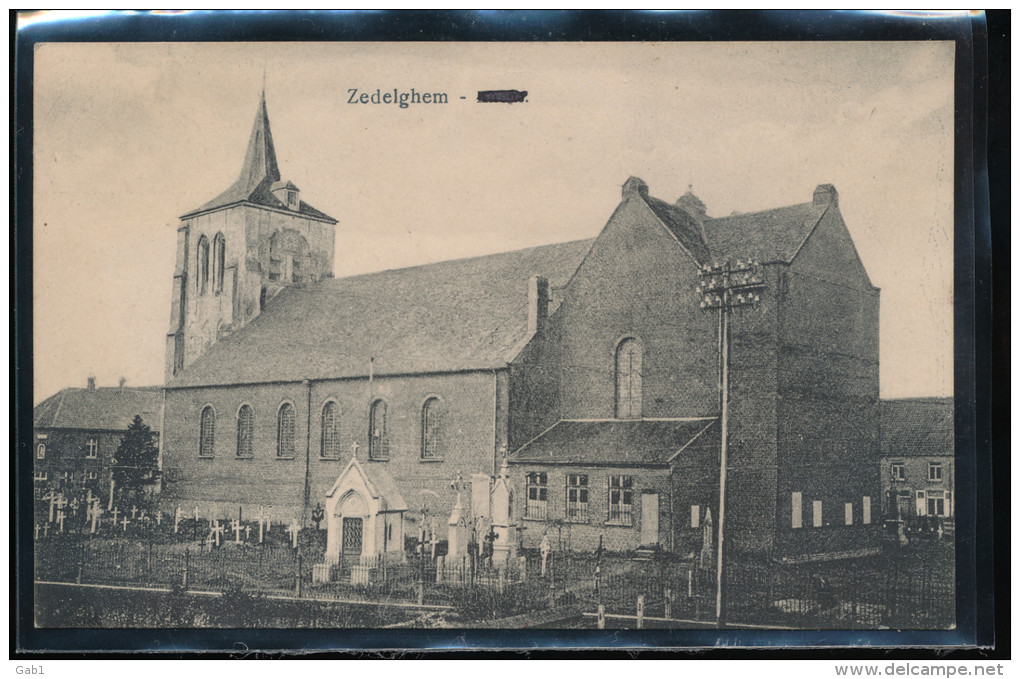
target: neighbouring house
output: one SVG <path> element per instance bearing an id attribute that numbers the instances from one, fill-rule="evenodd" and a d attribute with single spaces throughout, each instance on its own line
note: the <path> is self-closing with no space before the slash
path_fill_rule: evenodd
<path id="1" fill-rule="evenodd" d="M 881 467 L 882 489 L 882 511 L 885 518 L 911 520 L 917 517 L 936 516 L 948 519 L 954 517 L 954 500 L 955 496 L 954 475 L 955 469 L 954 402 L 952 398 L 933 398 L 884 399 L 881 403 L 882 451 Z"/>
<path id="2" fill-rule="evenodd" d="M 96 387 L 95 377 L 88 377 L 86 388 L 67 388 L 46 399 L 34 408 L 33 471 L 35 496 L 39 498 L 51 490 L 64 493 L 67 498 L 85 495 L 88 491 L 108 499 L 113 456 L 136 414 L 158 437 L 160 430 L 162 392 L 160 387 Z"/>
<path id="3" fill-rule="evenodd" d="M 345 230 L 371 230 L 371 224 L 343 224 L 306 204 L 294 184 L 281 179 L 263 94 L 238 181 L 217 199 L 181 217 L 167 347 L 162 499 L 168 507 L 197 505 L 202 515 L 222 517 L 272 504 L 274 516 L 304 518 L 318 502 L 331 509 L 326 523 L 350 528 L 350 540 L 338 537 L 346 554 L 397 540 L 391 526 L 416 536 L 426 520 L 443 526 L 457 501 L 452 481 L 496 476 L 505 454 L 511 517 L 525 546 L 536 546 L 544 533 L 569 531 L 576 548 L 593 549 L 602 535 L 610 549 L 629 550 L 645 544 L 688 553 L 699 550 L 717 508 L 720 397 L 718 317 L 700 310 L 696 290 L 702 265 L 732 258 L 758 259 L 766 286 L 759 307 L 734 313 L 731 330 L 728 529 L 734 548 L 797 556 L 854 552 L 874 546 L 872 502 L 878 499 L 878 290 L 870 283 L 839 210 L 836 188 L 821 184 L 804 204 L 714 219 L 690 190 L 672 204 L 651 196 L 643 180 L 627 179 L 620 203 L 597 238 L 350 277 L 333 270 L 334 241 Z M 376 516 L 388 507 L 407 509 L 398 522 Z M 465 491 L 465 502 L 480 502 L 489 495 Z"/>

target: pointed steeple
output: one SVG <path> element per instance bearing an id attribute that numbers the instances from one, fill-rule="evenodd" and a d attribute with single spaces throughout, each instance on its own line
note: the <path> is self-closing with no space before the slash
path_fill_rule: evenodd
<path id="1" fill-rule="evenodd" d="M 241 203 L 248 203 L 278 209 L 287 209 L 315 219 L 336 223 L 335 219 L 317 210 L 300 199 L 297 187 L 291 182 L 281 181 L 267 109 L 264 83 L 240 174 L 234 183 L 228 189 L 212 200 L 181 217 L 186 218 L 205 212 Z"/>
<path id="2" fill-rule="evenodd" d="M 244 192 L 250 195 L 256 191 L 264 181 L 267 186 L 281 179 L 277 162 L 268 115 L 264 86 L 250 136 L 241 172 L 236 184 L 239 187 L 244 187 Z"/>

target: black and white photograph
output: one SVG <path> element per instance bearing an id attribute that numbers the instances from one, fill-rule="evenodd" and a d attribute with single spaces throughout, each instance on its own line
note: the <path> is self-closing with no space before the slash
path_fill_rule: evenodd
<path id="1" fill-rule="evenodd" d="M 952 630 L 957 628 L 957 544 L 970 528 L 958 526 L 954 416 L 954 41 L 831 42 L 53 42 L 33 46 L 32 353 L 31 495 L 17 509 L 32 516 L 34 626 L 38 629 L 733 630 Z"/>

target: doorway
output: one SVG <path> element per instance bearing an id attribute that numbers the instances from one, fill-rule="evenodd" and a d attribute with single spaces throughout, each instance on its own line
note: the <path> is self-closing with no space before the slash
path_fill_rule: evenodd
<path id="1" fill-rule="evenodd" d="M 363 518 L 344 517 L 342 521 L 342 554 L 345 561 L 355 561 L 360 559 L 362 553 L 363 535 Z"/>
<path id="2" fill-rule="evenodd" d="M 644 493 L 641 497 L 641 531 L 640 544 L 644 546 L 650 546 L 659 544 L 659 496 L 655 493 Z"/>

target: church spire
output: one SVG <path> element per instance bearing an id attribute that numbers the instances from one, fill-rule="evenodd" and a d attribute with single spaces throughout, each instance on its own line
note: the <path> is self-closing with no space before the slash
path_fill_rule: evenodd
<path id="1" fill-rule="evenodd" d="M 264 182 L 271 184 L 281 179 L 278 167 L 267 110 L 264 84 L 251 134 L 242 168 L 237 184 L 245 189 L 248 194 L 252 193 Z"/>

